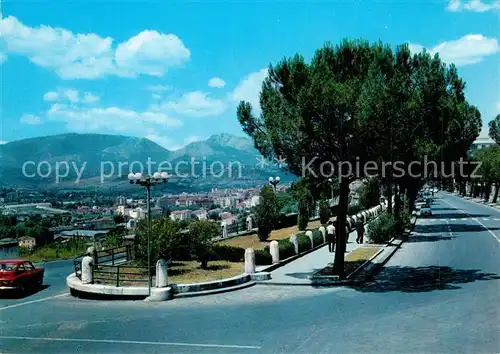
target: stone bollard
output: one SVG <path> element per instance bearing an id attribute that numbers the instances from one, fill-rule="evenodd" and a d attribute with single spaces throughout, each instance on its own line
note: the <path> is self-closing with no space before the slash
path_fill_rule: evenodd
<path id="1" fill-rule="evenodd" d="M 307 230 L 305 234 L 310 240 L 311 244 L 311 248 L 315 247 L 314 246 L 313 235 L 312 231 L 308 230 L 308 232 Z"/>
<path id="2" fill-rule="evenodd" d="M 168 284 L 168 266 L 166 261 L 162 259 L 159 259 L 156 264 L 156 282 L 155 286 L 158 288 L 166 287 Z"/>
<path id="3" fill-rule="evenodd" d="M 358 224 L 356 223 L 359 222 L 358 217 L 355 215 L 353 215 L 352 218 L 354 222 L 354 224 Z"/>
<path id="4" fill-rule="evenodd" d="M 252 220 L 251 216 L 248 216 L 246 220 L 247 224 L 247 231 L 252 231 L 253 226 L 252 224 Z"/>
<path id="5" fill-rule="evenodd" d="M 223 238 L 227 238 L 228 236 L 227 224 L 226 226 L 225 222 L 222 226 L 222 236 Z"/>
<path id="6" fill-rule="evenodd" d="M 255 256 L 255 251 L 251 248 L 249 248 L 245 250 L 245 273 L 248 274 L 255 274 L 256 269 Z"/>
<path id="7" fill-rule="evenodd" d="M 291 235 L 289 239 L 289 241 L 293 244 L 295 252 L 295 254 L 299 254 L 299 249 L 298 240 L 296 235 Z"/>
<path id="8" fill-rule="evenodd" d="M 323 242 L 326 243 L 326 230 L 324 226 L 321 226 L 318 230 L 320 231 L 323 237 Z"/>
<path id="9" fill-rule="evenodd" d="M 360 222 L 364 222 L 364 219 L 362 214 L 360 213 L 359 213 L 355 216 L 357 216 L 357 218 Z"/>
<path id="10" fill-rule="evenodd" d="M 270 242 L 270 253 L 272 257 L 272 263 L 274 264 L 279 262 L 279 249 L 278 242 L 274 240 Z"/>

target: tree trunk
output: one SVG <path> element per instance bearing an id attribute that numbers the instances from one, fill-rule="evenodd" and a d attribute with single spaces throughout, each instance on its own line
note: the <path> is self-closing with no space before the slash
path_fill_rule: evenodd
<path id="1" fill-rule="evenodd" d="M 500 182 L 497 182 L 496 185 L 495 191 L 492 202 L 495 203 L 497 203 L 500 187 Z"/>
<path id="2" fill-rule="evenodd" d="M 340 184 L 340 191 L 338 207 L 336 226 L 336 244 L 334 264 L 334 274 L 338 275 L 340 279 L 344 279 L 344 258 L 346 246 L 346 233 L 345 229 L 346 223 L 346 219 L 348 209 L 349 187 L 349 180 L 346 178 L 342 178 Z"/>
<path id="3" fill-rule="evenodd" d="M 392 183 L 391 170 L 387 178 L 387 203 L 388 201 L 387 212 L 388 214 L 392 214 L 392 203 L 391 203 L 393 195 L 392 187 L 393 185 Z"/>
<path id="4" fill-rule="evenodd" d="M 401 188 L 400 186 L 396 184 L 395 187 L 395 197 L 394 214 L 396 219 L 398 219 L 400 216 L 401 202 L 400 198 Z"/>

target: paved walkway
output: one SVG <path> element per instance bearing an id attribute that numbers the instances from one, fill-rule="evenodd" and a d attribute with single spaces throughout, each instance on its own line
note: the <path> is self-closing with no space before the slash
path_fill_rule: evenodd
<path id="1" fill-rule="evenodd" d="M 283 266 L 271 272 L 272 276 L 272 279 L 264 282 L 264 284 L 286 285 L 311 285 L 311 280 L 308 278 L 315 272 L 327 266 L 328 264 L 333 262 L 334 254 L 328 251 L 328 246 L 327 244 L 322 247 Z M 350 252 L 364 245 L 355 243 L 357 232 L 354 231 L 349 234 L 349 242 L 347 245 L 347 251 Z M 367 225 L 365 225 L 365 230 L 367 230 Z M 365 231 L 365 241 L 367 232 Z"/>

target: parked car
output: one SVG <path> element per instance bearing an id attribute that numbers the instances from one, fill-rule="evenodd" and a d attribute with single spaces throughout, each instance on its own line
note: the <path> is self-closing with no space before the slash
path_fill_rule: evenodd
<path id="1" fill-rule="evenodd" d="M 22 260 L 0 260 L 0 291 L 18 291 L 22 293 L 26 293 L 42 286 L 43 285 L 44 269 L 42 268 L 36 268 L 30 261 Z"/>
<path id="2" fill-rule="evenodd" d="M 423 216 L 431 216 L 432 214 L 431 208 L 429 207 L 423 207 L 421 210 L 421 211 L 420 215 Z"/>

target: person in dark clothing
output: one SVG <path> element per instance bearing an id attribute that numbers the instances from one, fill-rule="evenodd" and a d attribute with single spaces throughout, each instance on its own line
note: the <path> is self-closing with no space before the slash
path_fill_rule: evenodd
<path id="1" fill-rule="evenodd" d="M 329 220 L 328 225 L 326 228 L 327 236 L 327 240 L 328 244 L 329 252 L 333 252 L 334 251 L 335 241 L 335 228 L 333 225 L 332 221 L 330 221 Z"/>
<path id="2" fill-rule="evenodd" d="M 358 222 L 357 227 L 357 234 L 356 243 L 361 244 L 363 243 L 364 233 L 364 227 L 363 222 Z"/>

